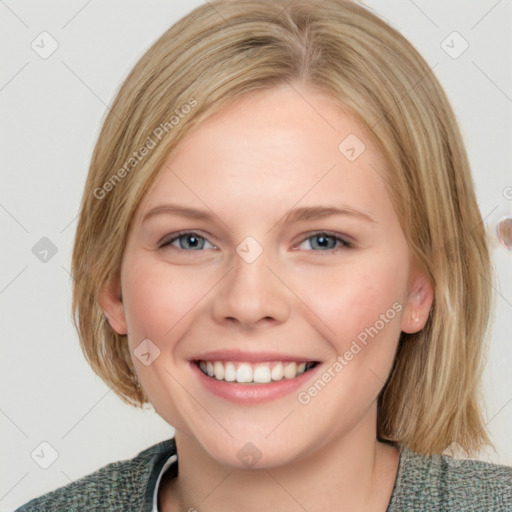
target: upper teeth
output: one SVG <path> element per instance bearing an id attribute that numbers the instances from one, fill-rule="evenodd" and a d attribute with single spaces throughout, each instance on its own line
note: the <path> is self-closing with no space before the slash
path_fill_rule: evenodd
<path id="1" fill-rule="evenodd" d="M 251 364 L 247 362 L 200 361 L 199 366 L 204 373 L 211 377 L 229 382 L 248 383 L 254 382 L 259 383 L 269 383 L 272 381 L 278 381 L 282 379 L 292 379 L 302 374 L 308 369 L 313 366 L 313 363 L 280 362 Z"/>

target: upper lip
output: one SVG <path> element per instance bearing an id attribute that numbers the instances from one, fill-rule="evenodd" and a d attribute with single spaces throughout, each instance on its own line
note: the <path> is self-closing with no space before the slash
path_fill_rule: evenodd
<path id="1" fill-rule="evenodd" d="M 318 362 L 313 358 L 303 357 L 295 355 L 272 352 L 265 352 L 259 351 L 255 353 L 238 350 L 218 350 L 214 351 L 210 351 L 190 358 L 191 361 L 222 361 L 245 362 L 271 362 L 275 361 L 288 362 Z"/>

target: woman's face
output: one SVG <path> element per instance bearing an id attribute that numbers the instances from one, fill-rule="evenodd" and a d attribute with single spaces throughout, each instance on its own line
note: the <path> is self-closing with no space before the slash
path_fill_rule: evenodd
<path id="1" fill-rule="evenodd" d="M 129 346 L 139 379 L 154 407 L 162 417 L 220 463 L 235 466 L 272 467 L 290 462 L 343 439 L 355 441 L 375 436 L 376 399 L 390 371 L 401 330 L 413 333 L 423 327 L 422 298 L 410 293 L 425 286 L 424 276 L 412 263 L 403 233 L 385 188 L 386 165 L 368 131 L 329 98 L 305 86 L 282 86 L 245 97 L 207 120 L 184 138 L 169 159 L 137 212 L 124 255 L 119 286 L 122 302 L 110 288 L 101 301 L 118 333 L 127 333 Z"/>

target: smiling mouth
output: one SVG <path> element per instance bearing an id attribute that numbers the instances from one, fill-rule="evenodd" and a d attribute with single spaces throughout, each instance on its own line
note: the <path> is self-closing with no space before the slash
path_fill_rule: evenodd
<path id="1" fill-rule="evenodd" d="M 195 362 L 202 372 L 207 376 L 220 381 L 241 383 L 246 384 L 266 384 L 280 381 L 284 379 L 290 380 L 296 378 L 315 367 L 319 363 L 315 361 L 307 362 L 286 362 L 278 361 L 274 362 L 258 363 L 226 361 L 207 361 L 201 360 Z"/>

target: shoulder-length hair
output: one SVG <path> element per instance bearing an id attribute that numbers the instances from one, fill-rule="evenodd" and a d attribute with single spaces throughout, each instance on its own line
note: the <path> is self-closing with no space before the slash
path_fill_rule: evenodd
<path id="1" fill-rule="evenodd" d="M 288 0 L 266 1 L 214 0 L 192 11 L 163 34 L 136 64 L 118 93 L 105 120 L 93 154 L 83 197 L 72 259 L 74 320 L 84 354 L 92 369 L 127 403 L 141 407 L 148 400 L 138 382 L 125 337 L 115 333 L 105 320 L 97 300 L 101 289 L 118 275 L 133 216 L 166 159 L 185 134 L 215 112 L 241 96 L 284 83 L 304 83 L 325 92 L 351 112 L 371 131 L 389 165 L 388 190 L 412 255 L 420 262 L 434 286 L 435 296 L 428 323 L 416 334 L 401 333 L 393 369 L 378 399 L 378 437 L 400 443 L 422 454 L 440 453 L 454 441 L 470 453 L 489 443 L 479 405 L 479 388 L 491 302 L 491 272 L 489 251 L 462 138 L 449 102 L 431 68 L 404 37 L 368 9 L 348 0 Z"/>

